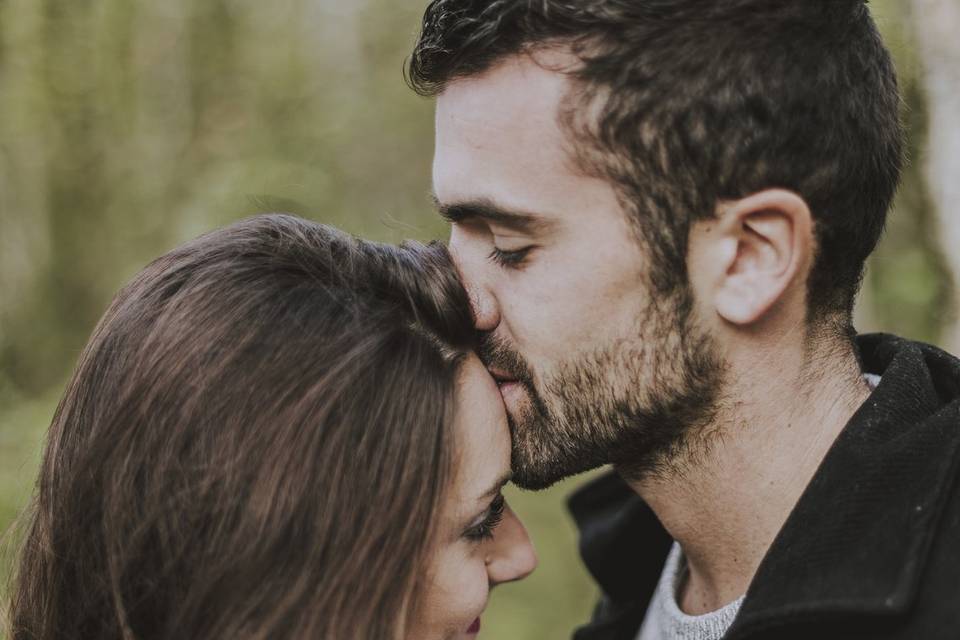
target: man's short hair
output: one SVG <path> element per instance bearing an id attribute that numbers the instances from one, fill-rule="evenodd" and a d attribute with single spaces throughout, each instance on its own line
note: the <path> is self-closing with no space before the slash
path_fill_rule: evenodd
<path id="1" fill-rule="evenodd" d="M 900 100 L 894 67 L 864 0 L 433 0 L 426 10 L 421 34 L 407 68 L 410 85 L 422 95 L 439 95 L 452 80 L 481 74 L 510 56 L 560 46 L 575 53 L 581 62 L 572 73 L 575 88 L 558 111 L 581 167 L 612 181 L 628 210 L 641 243 L 654 255 L 651 282 L 662 294 L 689 288 L 686 267 L 687 244 L 691 222 L 715 216 L 717 203 L 774 187 L 792 189 L 806 200 L 816 221 L 817 255 L 809 283 L 809 317 L 838 316 L 848 326 L 865 261 L 880 238 L 902 169 L 903 133 L 899 117 Z"/>

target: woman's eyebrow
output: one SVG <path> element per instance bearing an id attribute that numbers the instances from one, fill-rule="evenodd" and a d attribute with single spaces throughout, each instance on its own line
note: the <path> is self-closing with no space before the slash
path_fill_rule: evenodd
<path id="1" fill-rule="evenodd" d="M 478 501 L 489 499 L 497 495 L 512 478 L 512 472 L 508 472 L 502 476 L 492 485 L 488 491 L 478 498 Z"/>
<path id="2" fill-rule="evenodd" d="M 482 510 L 472 515 L 469 520 L 465 520 L 465 524 L 461 527 L 465 529 L 473 526 L 477 519 L 484 517 L 491 508 L 491 501 L 503 488 L 512 478 L 512 472 L 507 472 L 496 481 L 485 494 L 477 498 L 477 502 L 484 502 Z"/>

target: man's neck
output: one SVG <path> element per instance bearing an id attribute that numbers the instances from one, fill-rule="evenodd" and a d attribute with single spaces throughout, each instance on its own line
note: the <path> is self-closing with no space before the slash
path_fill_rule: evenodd
<path id="1" fill-rule="evenodd" d="M 690 447 L 695 458 L 672 466 L 676 471 L 632 482 L 631 486 L 649 504 L 668 531 L 682 547 L 688 566 L 687 580 L 678 603 L 691 616 L 715 610 L 744 595 L 764 555 L 843 427 L 869 394 L 852 348 L 841 348 L 813 356 L 798 345 L 793 349 L 773 348 L 758 357 L 755 350 L 738 361 L 732 358 L 723 396 L 727 399 L 716 418 L 699 432 L 709 435 L 709 447 Z"/>

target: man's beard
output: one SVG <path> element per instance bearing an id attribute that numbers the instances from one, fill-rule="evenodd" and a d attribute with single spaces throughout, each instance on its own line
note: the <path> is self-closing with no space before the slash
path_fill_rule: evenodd
<path id="1" fill-rule="evenodd" d="M 564 478 L 611 463 L 629 480 L 639 480 L 672 471 L 682 471 L 682 464 L 709 444 L 703 429 L 715 414 L 723 370 L 718 350 L 710 336 L 692 322 L 689 291 L 667 305 L 668 310 L 648 308 L 641 316 L 633 333 L 585 352 L 581 351 L 542 376 L 538 385 L 527 362 L 497 335 L 484 334 L 478 352 L 486 365 L 509 374 L 526 390 L 529 402 L 519 415 L 508 414 L 512 437 L 513 482 L 526 489 L 543 489 Z"/>

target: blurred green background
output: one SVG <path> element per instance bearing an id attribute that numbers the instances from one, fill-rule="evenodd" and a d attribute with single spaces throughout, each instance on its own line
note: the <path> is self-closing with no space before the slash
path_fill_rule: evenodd
<path id="1" fill-rule="evenodd" d="M 281 209 L 340 226 L 352 232 L 380 240 L 443 238 L 447 228 L 432 212 L 428 197 L 432 141 L 432 104 L 407 90 L 401 74 L 424 4 L 377 0 L 284 0 L 269 3 L 246 0 L 0 0 L 0 530 L 6 530 L 30 495 L 44 433 L 64 383 L 88 335 L 113 293 L 153 257 L 204 231 L 256 212 Z M 950 317 L 952 286 L 936 244 L 937 230 L 917 164 L 912 162 L 882 247 L 872 259 L 858 316 L 861 330 L 882 329 L 936 342 Z M 510 494 L 517 512 L 524 518 L 539 550 L 541 565 L 528 581 L 498 588 L 484 622 L 484 637 L 537 640 L 564 637 L 588 616 L 595 593 L 577 558 L 573 529 L 563 510 L 563 498 L 580 480 L 573 480 L 542 494 Z M 903 3 L 876 0 L 870 4 L 896 56 L 904 87 L 912 158 L 919 158 L 925 134 L 925 107 L 918 61 Z"/>

